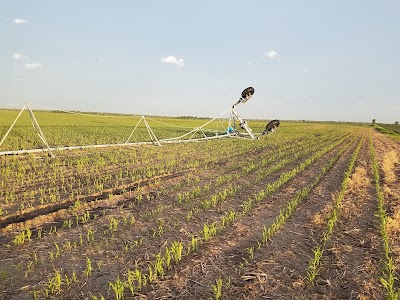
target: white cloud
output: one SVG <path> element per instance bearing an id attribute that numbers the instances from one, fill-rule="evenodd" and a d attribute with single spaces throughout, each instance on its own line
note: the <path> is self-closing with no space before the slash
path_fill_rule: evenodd
<path id="1" fill-rule="evenodd" d="M 41 67 L 41 63 L 25 63 L 25 68 L 28 69 L 41 69 L 42 65 Z"/>
<path id="2" fill-rule="evenodd" d="M 101 62 L 103 62 L 105 60 L 101 57 L 100 57 L 97 59 Z"/>
<path id="3" fill-rule="evenodd" d="M 12 59 L 16 60 L 21 59 L 26 59 L 27 57 L 21 54 L 17 53 L 13 53 Z"/>
<path id="4" fill-rule="evenodd" d="M 164 63 L 174 64 L 180 67 L 183 67 L 184 65 L 184 59 L 180 58 L 179 59 L 174 56 L 168 56 L 164 58 L 161 58 L 161 61 Z"/>
<path id="5" fill-rule="evenodd" d="M 272 50 L 268 52 L 265 52 L 265 55 L 269 58 L 273 59 L 279 56 L 279 54 L 273 50 Z"/>
<path id="6" fill-rule="evenodd" d="M 20 24 L 27 24 L 28 22 L 28 20 L 24 19 L 16 19 L 15 18 L 14 23 L 19 25 Z"/>

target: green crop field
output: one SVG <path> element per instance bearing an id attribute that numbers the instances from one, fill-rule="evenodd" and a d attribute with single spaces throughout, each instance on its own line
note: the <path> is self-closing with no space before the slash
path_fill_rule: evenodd
<path id="1" fill-rule="evenodd" d="M 379 131 L 387 135 L 392 138 L 396 139 L 396 140 L 400 141 L 400 124 L 378 124 L 380 125 L 375 125 L 375 128 Z"/>
<path id="2" fill-rule="evenodd" d="M 277 130 L 256 140 L 229 138 L 189 143 L 63 150 L 55 150 L 53 159 L 44 152 L 0 156 L 0 299 L 296 299 L 399 299 L 400 241 L 400 142 L 389 138 L 369 126 L 352 124 L 289 122 L 282 121 Z M 34 113 L 50 147 L 125 143 L 141 116 L 69 113 L 39 111 Z M 28 112 L 24 112 L 1 147 L 0 151 L 40 148 L 44 145 L 33 129 Z M 145 117 L 158 139 L 180 136 L 206 123 L 210 119 Z M 18 114 L 18 110 L 0 110 L 0 139 L 4 136 Z M 227 120 L 221 119 L 208 124 L 198 135 L 211 137 L 226 131 Z M 145 125 L 140 123 L 131 141 L 151 141 Z M 249 125 L 255 133 L 262 132 L 268 120 L 248 120 Z"/>

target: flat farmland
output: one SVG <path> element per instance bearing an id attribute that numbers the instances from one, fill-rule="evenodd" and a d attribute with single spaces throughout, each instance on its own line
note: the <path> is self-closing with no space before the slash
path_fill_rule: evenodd
<path id="1" fill-rule="evenodd" d="M 399 299 L 400 232 L 400 144 L 370 127 L 344 124 L 282 122 L 278 130 L 257 140 L 225 139 L 158 146 L 150 145 L 57 151 L 52 159 L 44 153 L 0 157 L 0 299 L 395 299 Z M 37 118 L 50 145 L 59 146 L 124 141 L 140 118 L 117 120 L 109 127 L 110 116 L 86 122 L 98 122 L 98 126 L 73 125 L 66 115 L 60 114 L 58 127 L 53 127 L 43 111 Z M 22 119 L 0 150 L 27 149 L 41 147 L 26 119 Z M 201 126 L 205 120 L 189 119 L 157 120 L 159 125 L 151 126 L 158 135 L 175 136 L 181 134 L 180 129 L 169 133 L 164 122 L 189 127 Z M 13 120 L 12 116 L 1 118 L 1 138 Z M 267 122 L 248 122 L 257 133 L 261 131 Z M 218 124 L 209 129 L 223 131 L 223 126 Z"/>

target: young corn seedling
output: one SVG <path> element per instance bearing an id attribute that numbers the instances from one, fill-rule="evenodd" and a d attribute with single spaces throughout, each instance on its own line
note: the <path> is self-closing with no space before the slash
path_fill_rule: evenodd
<path id="1" fill-rule="evenodd" d="M 57 270 L 54 275 L 49 281 L 46 289 L 46 293 L 57 294 L 59 294 L 61 291 L 62 279 L 61 275 Z"/>
<path id="2" fill-rule="evenodd" d="M 217 300 L 221 299 L 222 293 L 222 289 L 223 283 L 221 278 L 217 278 L 219 279 L 216 279 L 216 283 L 214 286 L 214 284 L 212 285 L 214 293 L 214 299 Z"/>
<path id="3" fill-rule="evenodd" d="M 133 297 L 135 294 L 135 288 L 134 283 L 135 285 L 136 276 L 135 272 L 131 270 L 128 270 L 126 276 L 127 274 L 127 281 L 125 283 L 126 286 L 130 291 Z"/>
<path id="4" fill-rule="evenodd" d="M 156 255 L 156 259 L 154 263 L 154 275 L 156 279 L 159 275 L 162 279 L 164 276 L 164 259 L 160 252 L 159 254 Z"/>
<path id="5" fill-rule="evenodd" d="M 203 231 L 203 237 L 206 242 L 210 240 L 210 239 L 216 235 L 217 231 L 216 222 L 213 222 L 213 223 L 209 225 L 210 224 L 204 224 Z"/>
<path id="6" fill-rule="evenodd" d="M 192 237 L 190 246 L 191 252 L 195 252 L 197 250 L 198 246 L 199 239 L 197 237 L 193 236 Z"/>
<path id="7" fill-rule="evenodd" d="M 151 283 L 156 279 L 155 273 L 154 275 L 153 269 L 151 265 L 148 265 L 148 276 L 147 278 L 150 284 Z"/>
<path id="8" fill-rule="evenodd" d="M 145 276 L 140 269 L 136 268 L 135 269 L 134 273 L 135 275 L 135 279 L 137 283 L 138 289 L 141 290 L 143 285 L 144 287 L 145 285 L 145 280 L 146 280 Z"/>
<path id="9" fill-rule="evenodd" d="M 171 253 L 169 249 L 170 248 L 166 248 L 164 256 L 164 258 L 167 269 L 170 269 L 171 267 Z"/>
<path id="10" fill-rule="evenodd" d="M 322 258 L 323 250 L 319 245 L 317 247 L 312 250 L 314 254 L 314 258 L 311 260 L 310 260 L 307 272 L 308 278 L 307 278 L 310 283 L 314 283 L 315 279 L 318 274 L 318 270 L 320 259 Z"/>
<path id="11" fill-rule="evenodd" d="M 13 241 L 14 245 L 21 245 L 25 243 L 25 237 L 26 239 L 25 230 L 22 231 L 18 234 L 15 236 Z"/>
<path id="12" fill-rule="evenodd" d="M 61 255 L 60 250 L 60 248 L 58 244 L 56 242 L 55 244 L 56 250 L 55 257 L 59 257 Z"/>
<path id="13" fill-rule="evenodd" d="M 89 242 L 93 241 L 91 242 L 94 242 L 94 230 L 88 229 L 87 234 L 87 241 Z"/>
<path id="14" fill-rule="evenodd" d="M 120 280 L 119 275 L 118 277 L 114 283 L 113 282 L 109 282 L 109 285 L 112 289 L 114 291 L 115 297 L 116 300 L 120 300 L 124 299 L 124 291 L 125 287 L 124 283 Z"/>
<path id="15" fill-rule="evenodd" d="M 83 273 L 84 273 L 84 275 L 88 277 L 89 276 L 92 274 L 92 263 L 90 259 L 91 258 L 87 258 L 86 263 L 87 261 L 86 266 L 86 268 Z"/>
<path id="16" fill-rule="evenodd" d="M 120 221 L 115 219 L 115 218 L 112 217 L 109 224 L 109 232 L 111 233 L 112 237 L 117 230 L 118 226 L 118 225 Z"/>
<path id="17" fill-rule="evenodd" d="M 246 248 L 246 250 L 248 253 L 249 259 L 252 260 L 253 260 L 254 256 L 254 247 L 252 246 L 253 247 Z"/>
<path id="18" fill-rule="evenodd" d="M 227 225 L 234 222 L 236 215 L 235 211 L 232 209 L 229 210 L 229 211 L 225 213 L 222 219 L 222 226 L 223 228 Z"/>
<path id="19" fill-rule="evenodd" d="M 182 242 L 174 241 L 171 246 L 171 250 L 173 259 L 174 259 L 175 263 L 177 263 L 181 260 L 182 256 L 183 245 Z"/>

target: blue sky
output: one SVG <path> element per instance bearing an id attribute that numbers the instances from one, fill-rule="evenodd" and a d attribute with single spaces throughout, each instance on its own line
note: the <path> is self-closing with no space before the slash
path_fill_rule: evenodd
<path id="1" fill-rule="evenodd" d="M 379 122 L 392 123 L 400 120 L 400 1 L 371 0 L 335 1 L 182 1 L 40 0 L 0 0 L 0 107 L 22 107 L 26 101 L 35 109 L 47 107 L 68 110 L 94 111 L 177 116 L 184 115 L 213 117 L 228 109 L 240 96 L 241 91 L 248 86 L 255 87 L 255 96 L 236 110 L 243 118 L 350 121 L 369 122 L 374 118 Z"/>

